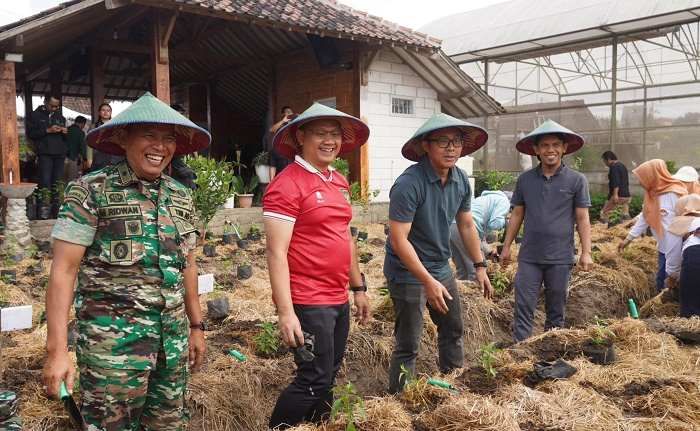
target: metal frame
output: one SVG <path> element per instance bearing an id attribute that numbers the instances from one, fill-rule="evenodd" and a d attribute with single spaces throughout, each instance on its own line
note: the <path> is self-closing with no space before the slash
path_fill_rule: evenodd
<path id="1" fill-rule="evenodd" d="M 610 126 L 595 132 L 608 132 L 610 147 L 614 150 L 618 133 L 625 132 L 642 132 L 642 154 L 646 157 L 646 130 L 700 127 L 700 125 L 680 125 L 647 127 L 647 106 L 649 102 L 700 97 L 700 89 L 678 95 L 659 97 L 648 97 L 649 89 L 700 83 L 700 19 L 674 26 L 636 34 L 612 35 L 605 44 L 598 40 L 590 46 L 574 45 L 568 50 L 564 46 L 555 53 L 532 54 L 526 57 L 493 57 L 473 60 L 462 63 L 471 65 L 470 72 L 478 71 L 473 78 L 493 97 L 499 89 L 514 91 L 512 100 L 499 100 L 510 114 L 541 113 L 572 108 L 561 103 L 576 96 L 608 95 L 610 100 L 580 105 L 584 108 L 610 106 Z M 643 107 L 642 127 L 618 127 L 617 106 L 625 104 L 641 103 Z M 521 103 L 523 98 L 534 94 L 548 95 L 542 103 Z M 643 90 L 643 95 L 618 101 L 619 95 L 628 90 Z M 513 70 L 506 74 L 503 70 L 506 65 L 511 65 Z M 483 116 L 484 124 L 488 124 L 488 116 Z M 677 72 L 681 75 L 678 79 L 674 76 Z M 671 75 L 664 75 L 671 68 Z M 580 90 L 581 85 L 590 89 Z M 681 69 L 680 64 L 687 65 Z"/>

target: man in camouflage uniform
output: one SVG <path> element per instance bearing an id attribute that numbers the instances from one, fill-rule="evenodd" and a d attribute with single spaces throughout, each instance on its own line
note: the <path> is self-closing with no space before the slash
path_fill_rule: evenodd
<path id="1" fill-rule="evenodd" d="M 18 399 L 15 393 L 10 391 L 0 391 L 0 431 L 22 431 L 22 423 L 20 418 L 18 415 Z"/>
<path id="2" fill-rule="evenodd" d="M 110 122 L 90 132 L 86 141 L 94 148 L 112 154 L 126 154 L 126 160 L 83 176 L 67 186 L 64 202 L 52 234 L 54 241 L 54 255 L 46 301 L 48 329 L 47 349 L 48 355 L 43 372 L 48 395 L 57 396 L 61 380 L 65 381 L 71 392 L 75 372 L 68 356 L 66 328 L 76 274 L 78 278 L 75 306 L 79 336 L 76 349 L 81 376 L 82 412 L 89 430 L 183 430 L 187 419 L 184 397 L 189 366 L 196 369 L 202 362 L 205 348 L 201 315 L 197 292 L 197 270 L 193 251 L 196 241 L 196 220 L 190 190 L 163 173 L 173 157 L 201 149 L 209 145 L 210 135 L 148 93 Z"/>

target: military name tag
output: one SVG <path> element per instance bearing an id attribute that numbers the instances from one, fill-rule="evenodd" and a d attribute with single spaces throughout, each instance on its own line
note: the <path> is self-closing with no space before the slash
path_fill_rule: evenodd
<path id="1" fill-rule="evenodd" d="M 98 217 L 105 219 L 123 218 L 137 216 L 141 216 L 141 209 L 139 205 L 133 204 L 131 205 L 119 205 L 103 207 L 98 208 Z"/>
<path id="2" fill-rule="evenodd" d="M 190 201 L 192 200 L 180 198 L 182 197 L 171 196 L 170 198 L 174 206 L 185 208 L 190 208 L 192 202 Z"/>
<path id="3" fill-rule="evenodd" d="M 71 184 L 65 192 L 65 200 L 72 200 L 76 202 L 80 205 L 82 205 L 88 197 L 89 193 L 87 189 L 81 186 L 75 184 Z"/>
<path id="4" fill-rule="evenodd" d="M 179 219 L 174 219 L 174 223 L 177 230 L 180 235 L 183 236 L 196 231 L 196 229 L 192 224 L 187 221 Z"/>
<path id="5" fill-rule="evenodd" d="M 191 219 L 191 212 L 188 208 L 184 208 L 176 206 L 168 206 L 168 209 L 171 215 L 171 217 L 175 218 L 179 218 L 184 220 L 188 220 Z"/>
<path id="6" fill-rule="evenodd" d="M 115 263 L 119 262 L 132 261 L 132 244 L 131 240 L 111 240 L 110 243 L 110 262 Z"/>

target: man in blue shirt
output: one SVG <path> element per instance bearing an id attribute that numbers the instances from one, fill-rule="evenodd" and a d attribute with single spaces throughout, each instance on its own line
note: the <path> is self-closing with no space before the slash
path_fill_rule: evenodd
<path id="1" fill-rule="evenodd" d="M 582 248 L 579 263 L 583 270 L 588 270 L 592 267 L 590 222 L 588 211 L 590 200 L 587 181 L 584 175 L 562 164 L 563 155 L 573 153 L 583 146 L 583 137 L 548 119 L 543 124 L 517 143 L 516 148 L 522 153 L 539 156 L 540 165 L 519 175 L 511 202 L 513 207 L 501 255 L 501 263 L 506 266 L 510 260 L 510 247 L 524 219 L 525 224 L 523 240 L 518 255 L 518 268 L 515 280 L 515 303 L 513 332 L 516 343 L 531 336 L 534 314 L 542 285 L 544 284 L 546 317 L 545 330 L 564 326 L 564 317 L 569 279 L 572 267 L 575 263 L 574 225 L 578 231 Z"/>
<path id="2" fill-rule="evenodd" d="M 390 190 L 390 232 L 386 247 L 384 270 L 395 311 L 395 344 L 389 371 L 389 392 L 394 393 L 402 391 L 406 376 L 402 369 L 415 374 L 415 363 L 423 327 L 423 313 L 426 305 L 438 330 L 439 368 L 444 373 L 463 366 L 463 326 L 459 293 L 449 262 L 450 255 L 449 234 L 451 222 L 456 219 L 461 238 L 476 268 L 476 278 L 487 298 L 493 293 L 485 268 L 486 264 L 481 252 L 479 236 L 470 211 L 471 193 L 467 174 L 455 166 L 458 159 L 479 149 L 487 141 L 487 134 L 482 128 L 444 114 L 437 114 L 427 121 L 403 147 L 402 153 L 408 160 L 419 162 L 403 171 Z"/>

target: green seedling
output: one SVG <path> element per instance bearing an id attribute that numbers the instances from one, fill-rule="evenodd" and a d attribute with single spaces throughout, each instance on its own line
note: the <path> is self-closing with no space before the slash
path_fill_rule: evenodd
<path id="1" fill-rule="evenodd" d="M 350 382 L 341 386 L 337 386 L 333 389 L 333 393 L 336 398 L 331 409 L 331 421 L 335 420 L 339 413 L 343 413 L 346 418 L 346 424 L 345 431 L 358 431 L 355 422 L 364 419 L 366 415 L 364 401 L 355 388 L 354 384 Z"/>
<path id="2" fill-rule="evenodd" d="M 595 325 L 594 328 L 594 334 L 591 338 L 591 343 L 595 345 L 607 345 L 614 336 L 615 334 L 607 327 L 607 323 L 602 319 L 601 320 L 598 316 L 594 316 Z"/>
<path id="3" fill-rule="evenodd" d="M 388 296 L 390 293 L 388 287 L 382 287 L 378 289 L 378 294 L 381 296 Z"/>
<path id="4" fill-rule="evenodd" d="M 261 329 L 257 335 L 255 335 L 253 339 L 255 343 L 257 353 L 264 355 L 271 355 L 277 352 L 280 346 L 279 335 L 279 331 L 276 324 L 271 322 L 266 322 L 258 325 Z"/>
<path id="5" fill-rule="evenodd" d="M 497 347 L 495 342 L 492 342 L 485 345 L 480 348 L 480 362 L 483 369 L 485 373 L 488 378 L 495 378 L 497 374 L 497 371 L 495 367 L 495 364 L 497 356 L 500 353 L 501 349 Z"/>
<path id="6" fill-rule="evenodd" d="M 491 283 L 494 290 L 498 295 L 502 295 L 508 291 L 511 285 L 510 281 L 505 272 L 498 269 L 495 269 L 491 275 Z"/>

